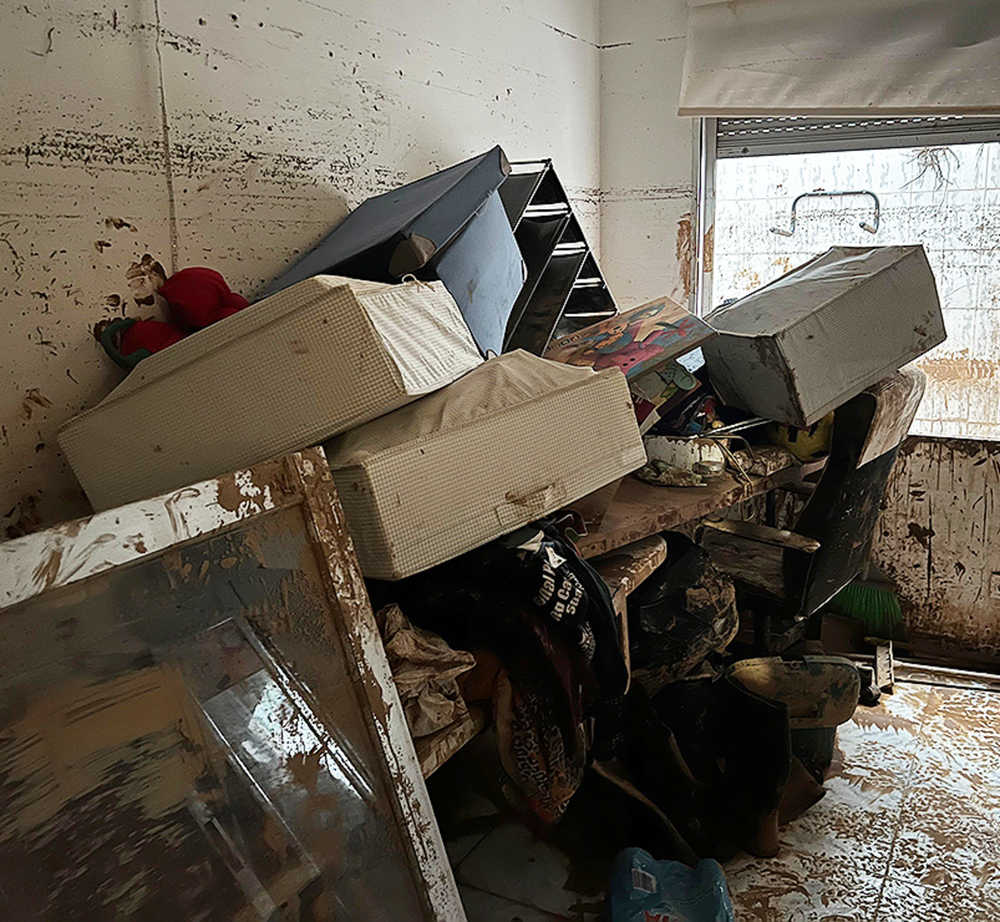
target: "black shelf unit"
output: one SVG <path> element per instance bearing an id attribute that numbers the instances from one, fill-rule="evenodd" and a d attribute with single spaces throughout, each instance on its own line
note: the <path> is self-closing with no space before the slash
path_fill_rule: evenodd
<path id="1" fill-rule="evenodd" d="M 511 162 L 511 172 L 499 188 L 499 193 L 526 266 L 527 277 L 510 315 L 504 343 L 504 352 L 519 348 L 541 355 L 553 337 L 562 336 L 617 313 L 616 305 L 550 160 Z"/>

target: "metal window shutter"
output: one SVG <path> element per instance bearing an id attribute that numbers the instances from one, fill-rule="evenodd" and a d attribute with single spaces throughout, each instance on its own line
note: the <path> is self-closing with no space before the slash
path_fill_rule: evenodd
<path id="1" fill-rule="evenodd" d="M 1000 140 L 1000 118 L 988 118 L 953 116 L 932 117 L 854 118 L 769 117 L 717 119 L 716 153 L 718 158 L 747 157 L 781 154 L 977 143 Z"/>

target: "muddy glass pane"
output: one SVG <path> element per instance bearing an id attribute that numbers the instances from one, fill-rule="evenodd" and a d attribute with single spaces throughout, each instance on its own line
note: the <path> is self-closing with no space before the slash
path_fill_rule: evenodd
<path id="1" fill-rule="evenodd" d="M 218 920 L 414 920 L 425 918 L 410 855 L 386 793 L 386 773 L 348 656 L 336 635 L 338 613 L 330 609 L 299 510 L 291 509 L 256 519 L 241 531 L 195 543 L 40 596 L 0 614 L 0 918 L 23 920 Z"/>

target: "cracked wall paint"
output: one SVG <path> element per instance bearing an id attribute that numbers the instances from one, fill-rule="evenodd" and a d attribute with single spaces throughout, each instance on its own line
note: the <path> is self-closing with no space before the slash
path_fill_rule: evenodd
<path id="1" fill-rule="evenodd" d="M 688 6 L 684 0 L 601 0 L 601 187 L 602 269 L 621 308 L 626 309 L 665 294 L 684 303 L 690 290 L 690 216 L 693 212 L 693 120 L 676 116 L 684 54 Z"/>
<path id="2" fill-rule="evenodd" d="M 595 249 L 599 246 L 599 29 L 597 0 L 451 4 L 387 2 L 376 7 L 358 0 L 272 4 L 246 0 L 224 7 L 179 0 L 97 0 L 85 10 L 70 0 L 0 1 L 0 46 L 8 90 L 0 104 L 0 281 L 6 352 L 0 376 L 0 526 L 22 530 L 87 512 L 88 506 L 55 443 L 55 430 L 69 417 L 94 404 L 120 380 L 121 373 L 103 354 L 92 332 L 102 322 L 121 316 L 158 316 L 163 305 L 148 301 L 155 266 L 212 265 L 238 290 L 250 298 L 364 198 L 501 144 L 511 159 L 553 158 Z M 50 406 L 32 405 L 28 420 L 21 407 L 31 390 L 43 395 Z"/>

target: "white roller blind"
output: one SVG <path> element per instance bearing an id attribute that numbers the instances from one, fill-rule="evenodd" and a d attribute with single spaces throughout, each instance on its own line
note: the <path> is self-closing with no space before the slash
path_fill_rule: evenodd
<path id="1" fill-rule="evenodd" d="M 880 114 L 994 114 L 1000 112 L 1000 0 L 689 0 L 689 22 L 679 114 L 693 116 Z"/>
<path id="2" fill-rule="evenodd" d="M 720 118 L 716 121 L 716 158 L 768 156 L 772 155 L 952 145 L 1000 141 L 1000 117 L 985 118 L 956 115 L 941 116 L 910 116 L 875 118 L 835 117 L 826 118 L 790 117 Z"/>

